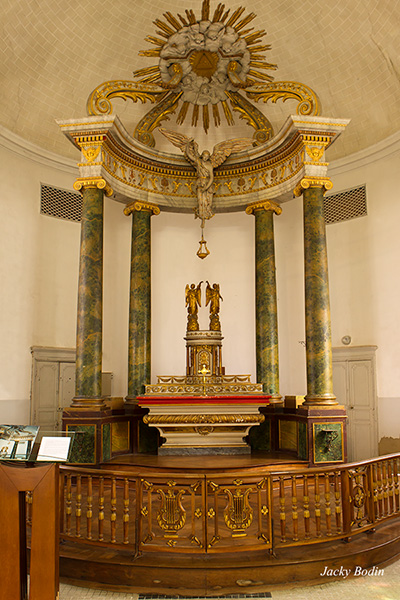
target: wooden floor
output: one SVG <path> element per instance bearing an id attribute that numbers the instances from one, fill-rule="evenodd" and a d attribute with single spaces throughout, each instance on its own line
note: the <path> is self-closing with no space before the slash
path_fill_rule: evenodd
<path id="1" fill-rule="evenodd" d="M 400 524 L 386 523 L 378 528 L 373 534 L 361 534 L 348 543 L 336 540 L 330 543 L 281 549 L 274 555 L 264 552 L 231 556 L 219 555 L 217 561 L 204 557 L 185 555 L 176 556 L 160 555 L 153 556 L 149 555 L 135 556 L 129 552 L 117 550 L 83 546 L 66 542 L 61 545 L 60 568 L 61 580 L 77 585 L 120 591 L 131 591 L 143 593 L 182 594 L 186 596 L 254 593 L 288 586 L 321 583 L 321 574 L 326 566 L 330 569 L 349 569 L 352 575 L 356 566 L 363 568 L 382 567 L 400 559 Z"/>

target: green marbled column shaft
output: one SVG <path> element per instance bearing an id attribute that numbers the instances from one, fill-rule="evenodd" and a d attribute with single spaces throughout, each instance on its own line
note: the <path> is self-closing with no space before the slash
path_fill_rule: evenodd
<path id="1" fill-rule="evenodd" d="M 279 396 L 279 367 L 277 309 L 274 235 L 273 210 L 258 209 L 254 211 L 255 219 L 256 275 L 256 348 L 257 382 L 263 383 L 264 392 L 274 396 Z"/>
<path id="2" fill-rule="evenodd" d="M 100 398 L 102 394 L 101 384 L 102 364 L 102 298 L 103 276 L 103 191 L 96 188 L 83 188 L 83 198 L 81 232 L 80 260 L 78 298 L 77 333 L 76 378 L 76 398 Z"/>
<path id="3" fill-rule="evenodd" d="M 312 404 L 314 400 L 318 403 L 336 404 L 332 386 L 332 362 L 331 331 L 326 234 L 323 204 L 323 188 L 316 187 L 303 190 L 304 217 L 305 289 L 306 352 L 307 368 L 307 391 L 306 404 Z"/>
<path id="4" fill-rule="evenodd" d="M 132 216 L 131 278 L 130 299 L 128 384 L 128 397 L 135 397 L 144 393 L 144 383 L 150 383 L 151 371 L 151 239 L 150 220 L 153 212 L 149 210 L 143 209 L 139 211 L 133 210 Z"/>

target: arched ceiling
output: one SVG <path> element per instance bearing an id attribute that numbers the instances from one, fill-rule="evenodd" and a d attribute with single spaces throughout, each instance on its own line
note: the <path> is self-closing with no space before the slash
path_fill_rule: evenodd
<path id="1" fill-rule="evenodd" d="M 201 0 L 191 0 L 186 6 L 176 0 L 85 0 L 61 3 L 56 0 L 3 0 L 0 9 L 2 28 L 1 43 L 2 109 L 0 113 L 0 123 L 12 132 L 47 150 L 78 160 L 77 152 L 62 134 L 55 120 L 80 118 L 86 116 L 86 100 L 93 89 L 106 80 L 133 80 L 133 71 L 156 64 L 158 59 L 138 56 L 139 51 L 151 48 L 145 37 L 156 34 L 155 18 L 162 19 L 165 12 L 185 14 L 185 9 L 192 9 L 199 20 L 201 16 Z M 344 157 L 383 140 L 400 129 L 400 2 L 396 0 L 284 0 L 249 0 L 245 3 L 231 0 L 224 3 L 232 11 L 243 5 L 247 13 L 254 12 L 257 16 L 251 25 L 267 31 L 262 42 L 272 45 L 266 56 L 267 61 L 278 64 L 278 70 L 269 73 L 278 81 L 298 81 L 311 87 L 320 97 L 323 117 L 350 118 L 351 122 L 342 136 L 328 151 L 328 160 Z M 201 147 L 211 147 L 217 141 L 238 136 L 251 137 L 254 131 L 236 116 L 235 127 L 211 128 L 206 137 L 200 125 L 193 132 L 185 123 L 184 132 L 195 136 Z M 128 130 L 133 132 L 135 125 L 151 106 L 118 99 L 113 102 L 114 109 Z M 276 133 L 290 113 L 295 113 L 296 102 L 256 104 L 272 123 Z M 167 141 L 158 136 L 157 147 L 171 151 Z M 179 129 L 172 116 L 168 128 Z M 216 8 L 218 2 L 211 0 L 211 12 Z"/>

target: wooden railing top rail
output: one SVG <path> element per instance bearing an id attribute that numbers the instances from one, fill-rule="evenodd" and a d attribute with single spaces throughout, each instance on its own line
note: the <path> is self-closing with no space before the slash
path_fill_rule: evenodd
<path id="1" fill-rule="evenodd" d="M 261 465 L 258 471 L 255 466 L 248 470 L 241 470 L 225 472 L 216 472 L 210 473 L 210 477 L 217 478 L 225 477 L 227 478 L 259 476 L 263 476 L 270 475 L 271 477 L 284 476 L 292 477 L 296 476 L 332 473 L 339 471 L 358 468 L 369 465 L 394 459 L 400 459 L 400 453 L 393 453 L 357 462 L 347 463 L 342 463 L 328 466 L 320 467 L 285 470 L 271 470 L 265 471 Z M 128 478 L 133 479 L 144 476 L 149 478 L 160 477 L 164 479 L 168 478 L 191 479 L 202 476 L 203 472 L 187 474 L 174 471 L 169 473 L 168 472 L 150 471 L 146 470 L 145 475 L 140 469 L 127 471 L 121 470 L 107 470 L 88 467 L 83 468 L 78 466 L 61 465 L 60 472 L 68 472 L 95 476 Z"/>
<path id="2" fill-rule="evenodd" d="M 310 474 L 308 475 L 320 474 L 324 474 L 328 472 L 333 473 L 337 471 L 353 469 L 393 459 L 400 459 L 400 453 L 386 455 L 362 461 L 349 463 L 342 463 L 329 466 L 290 470 L 290 472 L 284 470 L 278 471 L 272 471 L 269 473 L 273 476 L 279 476 L 286 475 L 288 476 Z"/>

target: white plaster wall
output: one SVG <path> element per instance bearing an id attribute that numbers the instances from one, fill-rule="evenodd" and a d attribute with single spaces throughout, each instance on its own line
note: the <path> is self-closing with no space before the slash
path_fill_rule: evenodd
<path id="1" fill-rule="evenodd" d="M 205 224 L 205 238 L 211 255 L 201 260 L 196 254 L 201 236 L 199 220 L 195 220 L 193 215 L 183 214 L 162 213 L 152 218 L 152 377 L 154 382 L 157 375 L 184 375 L 186 363 L 185 337 L 187 320 L 187 312 L 185 306 L 185 285 L 208 280 L 210 284 L 219 283 L 222 297 L 220 316 L 223 339 L 223 363 L 227 374 L 251 374 L 255 382 L 255 346 L 254 263 L 254 217 L 241 213 L 216 215 Z M 205 286 L 203 284 L 202 307 L 199 311 L 200 329 L 209 329 L 209 306 L 205 307 Z"/>
<path id="2" fill-rule="evenodd" d="M 342 335 L 351 335 L 353 345 L 374 344 L 378 346 L 376 353 L 379 436 L 400 438 L 400 320 L 399 316 L 400 296 L 400 237 L 399 233 L 400 209 L 398 186 L 398 174 L 400 166 L 400 148 L 390 155 L 341 173 L 333 173 L 334 191 L 340 191 L 366 183 L 368 216 L 344 223 L 329 225 L 327 229 L 329 267 L 331 291 L 332 335 L 334 345 L 340 345 Z"/>
<path id="3" fill-rule="evenodd" d="M 75 345 L 77 280 L 76 263 L 79 253 L 80 225 L 40 215 L 40 182 L 71 189 L 75 177 L 70 173 L 49 167 L 0 146 L 0 163 L 2 167 L 2 176 L 0 180 L 0 195 L 2 206 L 2 218 L 0 222 L 1 241 L 0 264 L 1 283 L 0 304 L 0 326 L 1 336 L 0 357 L 0 422 L 29 423 L 31 373 L 31 345 L 39 345 L 71 347 Z"/>
<path id="4" fill-rule="evenodd" d="M 31 369 L 30 346 L 35 345 L 75 347 L 76 307 L 80 228 L 78 224 L 39 215 L 40 182 L 71 189 L 75 177 L 72 169 L 59 169 L 13 152 L 0 145 L 0 158 L 3 170 L 0 186 L 2 204 L 0 270 L 2 284 L 0 298 L 0 421 L 28 422 Z M 335 192 L 366 183 L 368 200 L 368 217 L 328 226 L 327 231 L 331 300 L 333 345 L 340 345 L 342 335 L 351 335 L 353 345 L 376 344 L 380 436 L 400 437 L 400 384 L 399 353 L 400 323 L 397 312 L 400 301 L 399 265 L 400 241 L 397 230 L 400 217 L 396 176 L 399 168 L 400 154 L 398 150 L 383 158 L 373 161 L 353 163 L 351 169 L 334 164 L 331 172 Z M 184 294 L 186 284 L 207 280 L 220 283 L 222 296 L 221 321 L 224 338 L 223 361 L 227 373 L 250 373 L 255 381 L 254 270 L 254 217 L 240 213 L 217 215 L 206 224 L 205 235 L 211 254 L 203 261 L 196 256 L 200 234 L 199 221 L 186 214 L 163 213 L 152 218 L 152 382 L 158 375 L 183 374 L 185 369 L 185 346 L 186 314 Z M 283 214 L 275 218 L 277 283 L 279 314 L 280 376 L 282 395 L 306 393 L 305 362 L 302 202 L 296 199 L 283 205 Z M 127 363 L 131 219 L 123 215 L 121 204 L 105 199 L 105 221 L 103 370 L 114 372 L 113 396 L 125 396 L 127 384 Z M 200 327 L 208 328 L 208 308 L 203 307 L 200 313 Z"/>
<path id="5" fill-rule="evenodd" d="M 333 192 L 338 192 L 366 183 L 368 216 L 327 226 L 327 238 L 333 346 L 340 346 L 343 335 L 351 335 L 353 345 L 376 345 L 379 437 L 400 437 L 400 320 L 399 316 L 400 294 L 399 260 L 400 254 L 400 237 L 398 231 L 400 220 L 400 207 L 397 178 L 400 165 L 400 149 L 382 158 L 363 160 L 354 163 L 351 169 L 345 168 L 344 161 L 337 165 L 333 164 L 330 173 L 334 185 Z M 279 306 L 280 381 L 282 395 L 302 395 L 306 392 L 305 349 L 301 343 L 305 338 L 304 313 L 303 216 L 301 199 L 295 199 L 283 205 L 282 215 L 275 219 L 277 282 Z"/>

